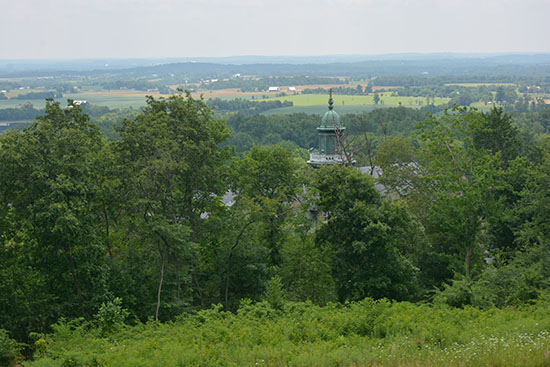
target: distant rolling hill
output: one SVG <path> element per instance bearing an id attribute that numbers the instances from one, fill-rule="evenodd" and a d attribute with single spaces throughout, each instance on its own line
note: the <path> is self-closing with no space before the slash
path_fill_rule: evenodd
<path id="1" fill-rule="evenodd" d="M 510 76 L 521 77 L 536 77 L 550 74 L 550 54 L 508 54 L 494 55 L 472 54 L 394 54 L 390 55 L 362 56 L 358 55 L 335 55 L 307 57 L 261 56 L 239 56 L 223 58 L 199 58 L 195 60 L 177 59 L 81 60 L 67 61 L 43 60 L 0 60 L 0 76 L 6 77 L 52 75 L 56 76 L 75 75 L 133 77 L 156 74 L 160 77 L 167 76 L 184 76 L 194 79 L 229 76 L 234 74 L 268 76 L 282 76 L 297 75 L 367 77 L 397 75 L 439 76 L 446 75 Z"/>

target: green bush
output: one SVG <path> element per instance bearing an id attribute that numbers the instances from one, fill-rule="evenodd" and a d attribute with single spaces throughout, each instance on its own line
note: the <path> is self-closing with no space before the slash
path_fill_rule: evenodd
<path id="1" fill-rule="evenodd" d="M 11 366 L 15 365 L 16 361 L 21 358 L 21 350 L 23 345 L 10 338 L 7 331 L 3 329 L 0 329 L 0 366 L 5 367 Z"/>
<path id="2" fill-rule="evenodd" d="M 282 278 L 278 276 L 274 276 L 269 282 L 263 297 L 263 300 L 269 303 L 273 308 L 278 309 L 282 309 L 285 302 L 285 294 L 284 287 L 282 282 Z"/>
<path id="3" fill-rule="evenodd" d="M 62 366 L 292 366 L 452 366 L 519 366 L 532 367 L 550 365 L 550 298 L 543 297 L 532 305 L 502 309 L 493 308 L 481 309 L 468 306 L 453 308 L 444 304 L 434 305 L 366 299 L 359 302 L 344 304 L 331 303 L 324 307 L 307 302 L 300 303 L 285 301 L 280 309 L 276 309 L 267 301 L 256 303 L 243 300 L 237 313 L 225 312 L 220 304 L 207 310 L 182 315 L 173 323 L 152 322 L 113 330 L 108 336 L 79 322 L 62 322 L 55 325 L 53 334 L 46 335 L 47 352 L 36 355 L 36 361 L 26 365 L 39 367 Z"/>
<path id="4" fill-rule="evenodd" d="M 121 326 L 125 324 L 124 323 L 129 314 L 128 310 L 122 308 L 122 300 L 118 297 L 111 301 L 102 304 L 96 316 L 96 321 L 98 326 L 103 333 L 109 333 Z"/>

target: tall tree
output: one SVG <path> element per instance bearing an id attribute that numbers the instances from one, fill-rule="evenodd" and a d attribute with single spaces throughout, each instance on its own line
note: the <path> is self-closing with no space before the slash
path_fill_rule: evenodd
<path id="1" fill-rule="evenodd" d="M 291 212 L 291 203 L 295 201 L 299 186 L 299 182 L 297 174 L 298 163 L 288 150 L 280 146 L 270 147 L 264 147 L 254 146 L 248 154 L 244 154 L 242 159 L 237 158 L 232 161 L 230 168 L 230 184 L 231 190 L 234 195 L 234 202 L 228 213 L 230 217 L 227 221 L 226 246 L 225 287 L 224 291 L 226 308 L 229 308 L 229 292 L 240 287 L 230 280 L 234 273 L 234 264 L 237 257 L 246 263 L 246 254 L 241 250 L 249 244 L 255 243 L 256 250 L 248 252 L 258 254 L 259 248 L 264 254 L 264 258 L 260 259 L 253 255 L 256 261 L 260 260 L 261 265 L 256 266 L 257 271 L 263 269 L 263 276 L 267 276 L 269 268 L 272 276 L 275 269 L 282 265 L 281 247 L 286 237 L 286 231 L 284 227 Z M 250 275 L 254 278 L 261 278 L 262 274 Z M 246 296 L 242 291 L 235 292 Z"/>
<path id="2" fill-rule="evenodd" d="M 539 148 L 540 154 L 539 160 L 531 166 L 528 172 L 528 176 L 526 186 L 521 193 L 521 214 L 526 219 L 518 232 L 520 242 L 524 245 L 528 246 L 537 243 L 545 244 L 547 247 L 550 243 L 550 224 L 549 220 L 550 216 L 550 138 L 547 137 L 541 144 Z"/>
<path id="3" fill-rule="evenodd" d="M 80 108 L 69 101 L 69 107 L 61 108 L 59 103 L 47 100 L 45 114 L 29 127 L 21 131 L 12 131 L 0 137 L 0 213 L 5 215 L 1 229 L 3 269 L 0 276 L 5 277 L 0 283 L 13 287 L 8 294 L 2 292 L 1 315 L 11 320 L 14 311 L 26 314 L 18 319 L 26 319 L 24 330 L 45 328 L 59 317 L 89 317 L 107 295 L 105 257 L 107 251 L 102 236 L 101 208 L 97 204 L 102 188 L 102 158 L 105 153 L 105 144 L 97 128 L 90 123 L 88 115 L 82 114 Z"/>
<path id="4" fill-rule="evenodd" d="M 485 149 L 493 153 L 500 153 L 503 165 L 505 168 L 509 162 L 517 156 L 519 152 L 519 133 L 518 129 L 513 123 L 511 115 L 504 112 L 503 107 L 493 107 L 489 113 L 481 113 L 481 118 L 476 119 L 474 124 L 472 124 L 472 141 L 476 149 Z"/>
<path id="5" fill-rule="evenodd" d="M 155 319 L 161 318 L 163 298 L 167 307 L 164 309 L 166 318 L 202 295 L 197 275 L 198 269 L 196 247 L 202 235 L 204 216 L 212 205 L 220 205 L 215 197 L 224 193 L 226 189 L 223 178 L 223 166 L 227 158 L 226 150 L 221 150 L 217 147 L 230 135 L 224 122 L 213 118 L 213 112 L 200 100 L 193 99 L 188 92 L 185 96 L 177 95 L 164 99 L 147 98 L 147 107 L 133 120 L 124 120 L 118 131 L 121 137 L 116 149 L 126 186 L 132 194 L 127 208 L 134 229 L 145 245 L 156 249 L 156 259 L 158 263 L 158 284 L 156 294 Z"/>
<path id="6" fill-rule="evenodd" d="M 483 124 L 484 116 L 475 111 L 456 107 L 451 111 L 447 111 L 439 118 L 432 116 L 424 122 L 418 125 L 420 132 L 418 136 L 422 144 L 420 164 L 415 176 L 412 177 L 413 201 L 424 224 L 431 243 L 425 258 L 425 274 L 437 283 L 451 277 L 454 272 L 470 277 L 473 268 L 481 264 L 486 243 L 483 230 L 487 223 L 487 218 L 495 212 L 498 202 L 495 195 L 504 183 L 500 179 L 501 162 L 500 154 L 478 148 L 474 142 L 476 128 Z"/>
<path id="7" fill-rule="evenodd" d="M 315 185 L 319 195 L 318 208 L 326 217 L 326 222 L 322 224 L 317 233 L 316 241 L 319 246 L 330 246 L 332 261 L 332 273 L 340 300 L 357 300 L 365 297 L 401 299 L 410 299 L 416 295 L 416 272 L 411 262 L 405 255 L 413 244 L 419 227 L 403 203 L 383 200 L 374 186 L 372 177 L 364 174 L 352 167 L 333 166 L 320 169 L 316 178 Z"/>

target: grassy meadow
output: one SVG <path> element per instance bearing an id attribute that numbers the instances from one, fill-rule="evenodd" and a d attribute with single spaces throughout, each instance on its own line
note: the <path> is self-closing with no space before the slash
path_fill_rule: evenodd
<path id="1" fill-rule="evenodd" d="M 449 366 L 520 366 L 550 366 L 550 300 L 516 308 L 479 310 L 475 308 L 456 309 L 444 306 L 366 299 L 360 302 L 343 305 L 332 304 L 322 307 L 306 303 L 286 303 L 276 309 L 267 302 L 255 304 L 243 301 L 237 313 L 223 312 L 220 305 L 192 314 L 181 315 L 175 322 L 163 323 L 151 322 L 129 326 L 75 321 L 54 325 L 54 334 L 36 335 L 35 362 L 24 362 L 24 366 L 46 367 L 63 366 L 268 366 Z"/>
<path id="2" fill-rule="evenodd" d="M 157 97 L 167 96 L 154 93 L 127 90 L 125 91 L 84 91 L 80 93 L 66 93 L 62 99 L 57 99 L 61 104 L 65 104 L 67 99 L 86 100 L 91 104 L 113 108 L 138 108 L 146 105 L 145 96 L 150 95 Z M 392 107 L 401 104 L 407 107 L 418 107 L 426 104 L 426 99 L 422 97 L 405 97 L 391 96 L 391 92 L 380 93 L 380 101 L 378 105 L 374 104 L 373 95 L 364 96 L 342 95 L 335 95 L 334 99 L 337 110 L 344 112 L 358 112 L 369 111 L 375 107 Z M 224 99 L 243 98 L 249 99 L 254 96 L 256 101 L 267 101 L 271 100 L 292 101 L 295 107 L 326 107 L 328 100 L 328 96 L 324 94 L 305 94 L 289 95 L 278 97 L 274 94 L 270 96 L 268 92 L 258 93 L 241 93 L 236 90 L 223 90 L 219 91 L 200 91 L 192 94 L 198 99 L 201 94 L 205 99 L 212 98 L 220 98 Z M 35 108 L 42 109 L 46 103 L 41 99 L 26 100 L 22 99 L 0 100 L 0 108 L 15 108 L 29 101 Z M 450 100 L 446 98 L 435 98 L 435 105 L 445 104 Z M 289 112 L 282 110 L 273 113 L 291 113 L 296 111 Z M 308 113 L 314 110 L 309 108 Z M 356 107 L 349 110 L 348 107 Z"/>
<path id="3" fill-rule="evenodd" d="M 297 106 L 277 108 L 268 110 L 261 113 L 263 115 L 285 114 L 300 113 L 323 115 L 327 110 L 327 105 L 311 106 Z M 336 109 L 339 114 L 353 113 L 357 113 L 369 112 L 376 109 L 395 107 L 391 105 L 351 105 L 347 106 L 338 106 Z"/>
<path id="4" fill-rule="evenodd" d="M 66 94 L 63 99 L 87 100 L 90 104 L 104 106 L 111 108 L 127 108 L 132 107 L 136 108 L 145 106 L 146 102 L 145 95 L 148 93 L 125 94 L 127 95 L 121 94 L 93 93 L 80 93 L 76 94 Z"/>
<path id="5" fill-rule="evenodd" d="M 28 102 L 25 100 L 9 99 L 7 100 L 0 100 L 0 109 L 15 108 L 16 108 Z M 45 101 L 41 99 L 37 99 L 35 100 L 31 100 L 27 101 L 32 104 L 34 108 L 39 109 L 44 108 L 45 104 Z M 56 99 L 56 101 L 60 101 L 61 102 L 66 101 L 61 99 Z"/>
<path id="6" fill-rule="evenodd" d="M 305 106 L 326 106 L 328 102 L 328 96 L 324 94 L 299 94 L 297 95 L 290 95 L 279 97 L 273 97 L 265 99 L 258 99 L 258 101 L 272 100 L 291 101 L 298 107 Z M 423 97 L 413 97 L 391 96 L 391 92 L 379 93 L 380 99 L 379 105 L 385 105 L 398 106 L 400 101 L 403 106 L 415 106 L 424 105 L 427 100 Z M 336 109 L 347 106 L 375 105 L 373 95 L 364 96 L 344 95 L 334 95 L 334 105 Z M 447 98 L 435 98 L 435 104 L 438 105 L 448 103 L 449 99 Z"/>

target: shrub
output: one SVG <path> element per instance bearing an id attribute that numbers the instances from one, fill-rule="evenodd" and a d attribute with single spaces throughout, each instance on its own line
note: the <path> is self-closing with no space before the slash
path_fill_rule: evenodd
<path id="1" fill-rule="evenodd" d="M 124 325 L 125 320 L 129 314 L 128 310 L 122 308 L 122 300 L 117 297 L 112 301 L 102 304 L 96 316 L 96 320 L 99 327 L 103 333 L 109 333 L 113 331 L 119 327 L 119 326 Z"/>
<path id="2" fill-rule="evenodd" d="M 278 310 L 282 309 L 285 302 L 285 293 L 282 282 L 282 278 L 278 276 L 274 276 L 269 282 L 263 297 L 263 300 L 268 302 L 272 307 Z"/>
<path id="3" fill-rule="evenodd" d="M 23 346 L 23 345 L 10 338 L 7 331 L 3 329 L 0 329 L 0 366 L 6 366 L 6 367 L 15 365 L 16 362 L 21 356 L 20 352 Z"/>

